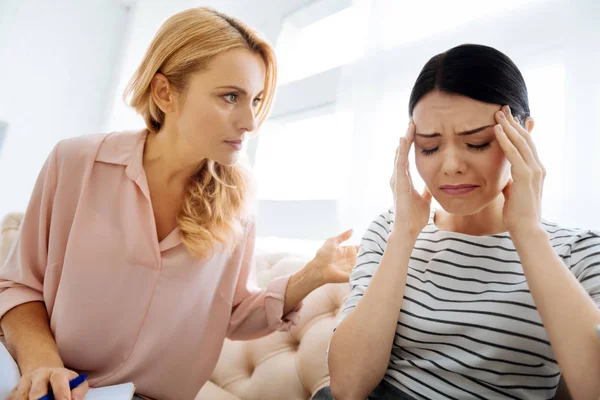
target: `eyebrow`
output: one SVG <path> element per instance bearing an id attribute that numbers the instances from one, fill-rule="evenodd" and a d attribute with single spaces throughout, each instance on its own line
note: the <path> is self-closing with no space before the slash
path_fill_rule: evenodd
<path id="1" fill-rule="evenodd" d="M 240 87 L 233 85 L 229 85 L 225 86 L 221 86 L 216 89 L 232 89 L 238 91 L 244 95 L 246 95 L 248 94 L 246 90 Z M 259 96 L 263 95 L 264 90 L 260 92 L 259 92 L 256 97 L 261 97 Z"/>
<path id="2" fill-rule="evenodd" d="M 483 130 L 495 126 L 493 125 L 485 125 L 487 126 L 482 126 L 471 130 L 460 132 L 457 133 L 458 136 L 463 136 L 475 134 Z M 436 132 L 431 134 L 416 133 L 415 136 L 418 136 L 426 138 L 433 138 L 441 136 L 441 134 Z"/>

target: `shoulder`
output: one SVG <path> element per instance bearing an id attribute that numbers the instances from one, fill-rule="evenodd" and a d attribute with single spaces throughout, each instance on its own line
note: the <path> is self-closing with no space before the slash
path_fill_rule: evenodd
<path id="1" fill-rule="evenodd" d="M 394 214 L 392 210 L 387 210 L 376 217 L 369 225 L 363 235 L 361 242 L 361 252 L 370 250 L 377 251 L 382 253 L 384 251 L 389 235 L 392 230 L 394 221 Z"/>
<path id="2" fill-rule="evenodd" d="M 62 140 L 55 147 L 56 156 L 58 162 L 67 162 L 76 159 L 98 159 L 98 161 L 106 161 L 110 162 L 121 163 L 129 158 L 140 141 L 145 139 L 146 135 L 146 131 L 123 131 L 109 133 L 89 134 Z"/>
<path id="3" fill-rule="evenodd" d="M 572 267 L 591 263 L 600 264 L 600 232 L 588 229 L 574 228 L 567 228 L 551 222 L 543 221 L 543 226 L 549 237 L 552 245 L 560 256 Z"/>
<path id="4" fill-rule="evenodd" d="M 107 134 L 91 134 L 65 139 L 58 142 L 53 151 L 54 159 L 58 170 L 65 170 L 69 171 L 73 168 L 80 167 L 82 162 L 88 160 L 92 161 L 94 159 L 98 149 L 105 138 L 106 138 Z"/>
<path id="5" fill-rule="evenodd" d="M 583 242 L 589 241 L 593 243 L 597 242 L 600 238 L 600 232 L 592 230 L 580 228 L 572 228 L 563 226 L 546 220 L 542 220 L 542 225 L 549 237 L 555 247 L 565 246 L 569 246 L 572 248 L 580 247 Z"/>
<path id="6" fill-rule="evenodd" d="M 93 150 L 98 148 L 108 135 L 109 134 L 90 134 L 76 137 L 74 137 L 62 140 L 56 145 L 55 150 L 59 159 L 63 159 L 71 157 L 75 155 L 79 155 L 86 152 L 86 150 Z"/>
<path id="7" fill-rule="evenodd" d="M 392 230 L 394 223 L 394 218 L 395 218 L 393 210 L 390 209 L 378 215 L 370 224 L 367 230 L 367 234 L 372 234 L 377 233 L 385 239 L 389 236 L 389 234 Z"/>

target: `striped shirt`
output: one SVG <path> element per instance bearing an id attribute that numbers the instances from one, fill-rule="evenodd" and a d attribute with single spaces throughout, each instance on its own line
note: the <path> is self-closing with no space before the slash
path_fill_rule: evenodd
<path id="1" fill-rule="evenodd" d="M 560 370 L 527 284 L 517 251 L 508 233 L 485 236 L 475 236 L 440 230 L 434 225 L 432 213 L 429 223 L 419 235 L 410 258 L 405 290 L 388 368 L 384 379 L 402 391 L 418 399 L 553 399 L 560 377 Z M 543 220 L 543 225 L 556 252 L 596 303 L 600 305 L 600 234 L 590 231 L 563 228 Z M 350 277 L 351 291 L 340 313 L 338 324 L 352 311 L 364 293 L 377 269 L 394 222 L 394 214 L 391 209 L 373 221 L 363 238 L 356 265 Z"/>

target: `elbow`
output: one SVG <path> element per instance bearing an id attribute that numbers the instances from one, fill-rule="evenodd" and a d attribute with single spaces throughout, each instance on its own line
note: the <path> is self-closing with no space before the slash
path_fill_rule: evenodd
<path id="1" fill-rule="evenodd" d="M 364 391 L 356 385 L 356 379 L 353 384 L 353 382 L 349 380 L 345 379 L 341 379 L 338 377 L 330 376 L 330 389 L 332 397 L 337 400 L 363 400 L 367 397 L 368 393 L 361 393 Z"/>
<path id="2" fill-rule="evenodd" d="M 343 383 L 341 379 L 336 378 L 332 375 L 330 378 L 330 389 L 332 397 L 337 400 L 347 400 L 351 399 L 351 390 L 349 390 L 348 386 Z"/>
<path id="3" fill-rule="evenodd" d="M 330 353 L 329 362 L 330 384 L 330 390 L 333 398 L 337 400 L 364 400 L 370 391 L 365 386 L 365 377 L 359 376 L 356 374 L 360 371 L 353 371 L 352 368 L 348 369 L 349 366 L 343 366 L 331 359 L 331 355 Z"/>
<path id="4" fill-rule="evenodd" d="M 330 358 L 329 368 L 330 378 L 330 390 L 334 399 L 339 400 L 365 400 L 383 378 L 385 374 L 385 369 L 380 374 L 378 370 L 371 373 L 366 373 L 365 368 L 359 363 L 352 365 L 344 365 L 332 363 Z"/>

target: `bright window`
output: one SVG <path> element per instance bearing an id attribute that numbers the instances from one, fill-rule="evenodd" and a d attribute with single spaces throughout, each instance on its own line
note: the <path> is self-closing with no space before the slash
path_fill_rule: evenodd
<path id="1" fill-rule="evenodd" d="M 279 84 L 283 84 L 298 80 L 356 60 L 363 54 L 366 42 L 366 29 L 367 23 L 361 4 L 355 4 L 309 24 L 299 27 L 300 23 L 293 15 L 285 19 L 276 46 L 279 63 Z M 315 3 L 314 7 L 332 0 L 326 0 Z M 302 10 L 303 14 L 310 14 L 310 9 Z"/>
<path id="2" fill-rule="evenodd" d="M 345 184 L 339 174 L 350 162 L 351 143 L 349 134 L 352 124 L 350 116 L 342 111 L 297 119 L 288 122 L 280 120 L 269 120 L 262 129 L 259 139 L 254 170 L 258 185 L 258 200 L 316 200 L 339 199 Z"/>

